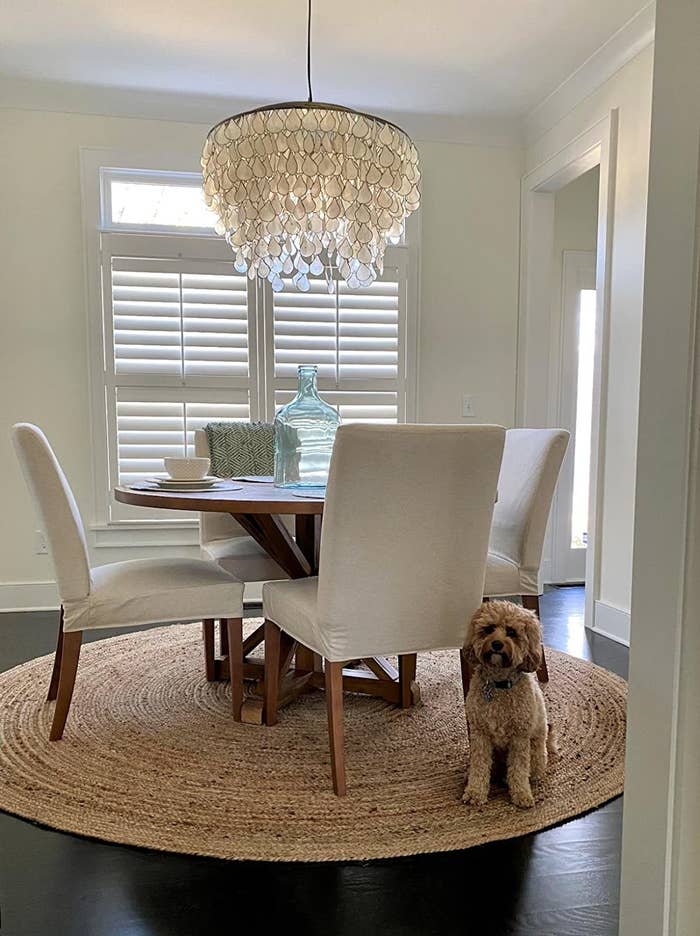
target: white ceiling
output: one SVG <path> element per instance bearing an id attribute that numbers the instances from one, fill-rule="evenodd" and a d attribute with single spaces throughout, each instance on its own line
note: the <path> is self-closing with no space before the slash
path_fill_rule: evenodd
<path id="1" fill-rule="evenodd" d="M 387 111 L 481 117 L 510 117 L 524 114 L 549 94 L 648 2 L 644 0 L 314 0 L 313 64 L 314 98 Z M 220 96 L 264 102 L 305 98 L 306 0 L 108 0 L 28 0 L 0 4 L 0 76 Z"/>

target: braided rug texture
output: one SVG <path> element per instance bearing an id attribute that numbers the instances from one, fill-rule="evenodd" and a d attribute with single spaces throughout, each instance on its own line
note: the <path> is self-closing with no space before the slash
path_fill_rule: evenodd
<path id="1" fill-rule="evenodd" d="M 205 682 L 200 625 L 175 625 L 83 645 L 74 697 L 62 742 L 47 741 L 54 704 L 44 703 L 53 657 L 35 659 L 0 675 L 0 809 L 55 828 L 103 840 L 155 849 L 233 859 L 301 861 L 357 860 L 453 850 L 533 832 L 590 810 L 623 792 L 626 684 L 621 678 L 591 664 L 549 649 L 550 684 L 545 690 L 550 719 L 556 726 L 562 753 L 543 783 L 535 789 L 536 807 L 524 811 L 511 805 L 505 792 L 495 785 L 487 806 L 476 808 L 461 805 L 467 743 L 457 652 L 419 654 L 418 675 L 424 704 L 412 710 L 399 710 L 380 700 L 345 694 L 348 797 L 339 800 L 332 794 L 324 694 L 314 690 L 283 709 L 273 729 L 233 723 L 228 684 Z"/>

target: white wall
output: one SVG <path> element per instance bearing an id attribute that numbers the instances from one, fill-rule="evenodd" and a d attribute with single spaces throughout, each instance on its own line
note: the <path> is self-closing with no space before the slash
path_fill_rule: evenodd
<path id="1" fill-rule="evenodd" d="M 91 466 L 89 432 L 85 280 L 81 218 L 79 147 L 94 146 L 140 152 L 158 149 L 192 161 L 196 167 L 206 125 L 25 110 L 0 110 L 0 265 L 4 304 L 0 314 L 0 475 L 3 485 L 3 530 L 0 539 L 0 608 L 53 603 L 54 587 L 23 588 L 23 583 L 50 583 L 54 575 L 48 557 L 34 555 L 34 515 L 10 445 L 9 429 L 16 420 L 35 421 L 46 430 L 70 479 L 87 523 L 91 522 Z M 419 416 L 424 421 L 460 422 L 462 392 L 474 394 L 476 421 L 513 422 L 518 256 L 519 185 L 523 154 L 519 147 L 426 143 L 420 145 L 423 177 Z M 99 563 L 157 552 L 153 547 L 139 549 L 95 548 L 91 537 L 93 562 Z M 168 550 L 182 554 L 186 546 Z"/>
<path id="2" fill-rule="evenodd" d="M 437 144 L 420 145 L 423 168 L 421 271 L 421 311 L 419 419 L 424 422 L 461 422 L 462 394 L 473 396 L 475 422 L 493 422 L 511 427 L 514 421 L 517 320 L 520 176 L 522 168 L 520 152 L 513 149 Z"/>
<path id="3" fill-rule="evenodd" d="M 604 118 L 616 107 L 619 111 L 619 131 L 615 183 L 611 278 L 609 356 L 607 375 L 607 402 L 603 414 L 604 436 L 604 464 L 602 501 L 601 556 L 601 577 L 597 609 L 603 615 L 622 611 L 624 620 L 630 609 L 638 403 L 640 367 L 641 325 L 647 179 L 648 167 L 653 49 L 648 47 L 535 140 L 531 139 L 526 150 L 526 171 L 531 171 Z"/>
<path id="4" fill-rule="evenodd" d="M 599 168 L 595 167 L 554 193 L 554 250 L 555 260 L 553 289 L 559 293 L 553 297 L 558 309 L 561 303 L 562 253 L 567 250 L 596 250 L 598 211 Z"/>
<path id="5" fill-rule="evenodd" d="M 552 331 L 560 337 L 561 323 L 563 313 L 562 302 L 564 251 L 596 251 L 597 245 L 599 180 L 600 176 L 599 167 L 596 166 L 554 193 L 553 257 L 551 295 L 552 300 L 551 317 Z M 572 446 L 567 452 L 567 460 L 573 457 Z M 560 369 L 554 362 L 553 372 L 557 374 Z"/>

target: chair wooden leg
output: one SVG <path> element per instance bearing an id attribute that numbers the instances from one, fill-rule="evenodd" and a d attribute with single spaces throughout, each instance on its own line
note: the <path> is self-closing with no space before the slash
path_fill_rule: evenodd
<path id="1" fill-rule="evenodd" d="M 540 613 L 540 607 L 539 596 L 535 595 L 524 595 L 520 597 L 523 605 L 526 609 L 534 611 L 541 620 Z M 541 662 L 537 672 L 538 679 L 540 683 L 547 683 L 549 679 L 548 669 L 546 659 L 544 644 L 541 645 Z"/>
<path id="2" fill-rule="evenodd" d="M 60 670 L 61 664 L 63 645 L 63 625 L 64 615 L 63 606 L 61 606 L 60 611 L 59 623 L 57 641 L 53 668 L 47 696 L 47 701 L 52 701 L 56 699 L 58 691 Z"/>
<path id="3" fill-rule="evenodd" d="M 275 725 L 277 721 L 277 715 L 279 691 L 281 644 L 281 630 L 275 623 L 266 619 L 264 625 L 265 633 L 264 708 L 264 723 L 269 726 Z"/>
<path id="4" fill-rule="evenodd" d="M 467 659 L 465 649 L 460 649 L 460 660 L 463 695 L 465 700 L 469 691 L 471 676 L 470 666 Z"/>
<path id="5" fill-rule="evenodd" d="M 63 634 L 59 682 L 56 705 L 50 736 L 51 741 L 60 740 L 62 737 L 71 702 L 75 681 L 81 646 L 82 631 L 68 632 Z"/>
<path id="6" fill-rule="evenodd" d="M 343 662 L 332 662 L 325 660 L 325 686 L 329 732 L 333 787 L 336 796 L 346 796 L 346 789 L 344 739 L 343 686 Z"/>
<path id="7" fill-rule="evenodd" d="M 215 646 L 214 642 L 215 634 L 215 621 L 212 619 L 205 619 L 202 623 L 203 638 L 204 644 L 205 672 L 207 681 L 215 681 Z"/>
<path id="8" fill-rule="evenodd" d="M 400 704 L 401 708 L 410 708 L 413 703 L 412 684 L 416 679 L 417 653 L 399 655 L 399 672 Z"/>
<path id="9" fill-rule="evenodd" d="M 232 699 L 233 717 L 235 721 L 241 721 L 241 713 L 244 695 L 243 682 L 243 649 L 242 618 L 228 618 L 220 622 L 221 635 L 226 634 Z"/>

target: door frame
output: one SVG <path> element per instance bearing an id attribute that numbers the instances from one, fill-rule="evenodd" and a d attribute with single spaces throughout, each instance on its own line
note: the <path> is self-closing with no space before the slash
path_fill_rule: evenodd
<path id="1" fill-rule="evenodd" d="M 588 538 L 586 566 L 585 625 L 595 630 L 595 604 L 600 594 L 600 525 L 602 513 L 602 475 L 605 457 L 604 449 L 608 359 L 611 268 L 618 126 L 618 111 L 616 107 L 604 118 L 523 177 L 521 184 L 521 243 L 517 351 L 516 395 L 516 426 L 551 427 L 556 423 L 556 390 L 558 379 L 557 353 L 553 353 L 551 285 L 553 272 L 554 214 L 555 192 L 597 165 L 600 169 L 596 268 L 597 312 L 594 370 Z"/>

